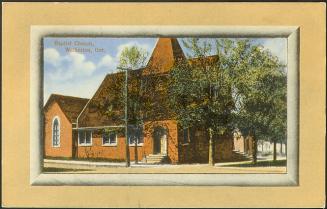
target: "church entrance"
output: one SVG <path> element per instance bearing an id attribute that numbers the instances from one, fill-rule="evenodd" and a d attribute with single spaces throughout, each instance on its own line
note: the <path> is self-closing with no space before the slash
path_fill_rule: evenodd
<path id="1" fill-rule="evenodd" d="M 157 127 L 154 129 L 153 136 L 153 154 L 158 154 L 167 155 L 167 129 L 162 127 Z"/>

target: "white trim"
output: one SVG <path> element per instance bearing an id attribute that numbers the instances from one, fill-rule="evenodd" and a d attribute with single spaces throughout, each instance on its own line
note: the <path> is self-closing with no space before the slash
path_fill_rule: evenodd
<path id="1" fill-rule="evenodd" d="M 130 138 L 128 138 L 128 142 L 129 146 L 133 146 L 134 148 L 135 145 L 135 141 L 134 143 L 130 143 Z M 137 143 L 137 146 L 143 146 L 144 142 L 144 136 L 142 136 L 143 140 L 143 142 L 141 143 Z"/>
<path id="2" fill-rule="evenodd" d="M 86 127 L 78 127 L 72 129 L 74 130 L 93 130 L 97 129 L 110 128 L 122 128 L 126 126 L 123 125 L 120 125 L 116 126 L 102 126 Z"/>
<path id="3" fill-rule="evenodd" d="M 61 143 L 61 136 L 60 138 L 61 133 L 60 128 L 61 130 L 60 120 L 59 116 L 55 115 L 57 116 L 53 117 L 51 127 L 51 131 L 52 129 L 51 134 L 52 132 L 51 139 L 52 139 L 51 142 L 51 146 L 54 148 L 59 148 Z M 58 129 L 59 133 L 58 140 L 58 145 L 54 145 L 53 133 L 54 131 L 53 127 L 55 119 L 56 120 L 58 121 Z"/>
<path id="4" fill-rule="evenodd" d="M 139 147 L 141 147 L 145 144 L 143 143 L 138 143 L 137 146 Z M 131 144 L 128 145 L 131 147 L 135 147 L 135 143 Z"/>
<path id="5" fill-rule="evenodd" d="M 116 139 L 116 143 L 110 143 L 110 137 L 109 139 L 109 143 L 103 143 L 103 135 L 107 133 L 103 133 L 101 138 L 102 140 L 102 146 L 109 146 L 116 147 L 118 143 L 118 139 L 117 134 L 115 131 L 109 131 L 109 132 L 109 133 L 106 134 L 110 134 L 110 132 L 112 132 L 114 132 Z"/>
<path id="6" fill-rule="evenodd" d="M 85 143 L 80 143 L 80 132 L 78 132 L 78 146 L 82 146 L 80 147 L 87 146 L 93 146 L 93 132 L 91 131 L 83 131 L 85 136 Z M 90 143 L 86 143 L 86 132 L 90 132 L 91 134 Z"/>
<path id="7" fill-rule="evenodd" d="M 137 146 L 141 146 L 139 147 L 143 146 L 144 143 L 144 124 L 141 126 L 138 127 L 142 127 L 142 135 L 141 136 L 143 140 L 142 139 L 143 142 L 141 143 L 140 144 L 138 140 Z M 128 145 L 131 147 L 135 147 L 135 141 L 134 143 L 130 143 L 130 138 L 128 138 Z M 128 135 L 129 136 L 124 136 L 126 137 L 130 136 Z"/>

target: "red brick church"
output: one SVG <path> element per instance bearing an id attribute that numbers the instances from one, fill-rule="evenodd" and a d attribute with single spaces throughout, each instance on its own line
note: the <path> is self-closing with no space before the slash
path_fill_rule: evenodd
<path id="1" fill-rule="evenodd" d="M 113 91 L 114 85 L 124 74 L 119 72 L 112 74 L 108 74 L 104 79 L 94 95 L 89 99 L 80 98 L 62 95 L 52 94 L 44 107 L 44 154 L 45 158 L 59 158 L 74 159 L 79 158 L 96 159 L 110 161 L 124 161 L 126 155 L 125 132 L 119 131 L 119 127 L 124 127 L 124 123 L 121 117 L 110 117 L 106 112 L 109 103 L 115 100 L 117 96 Z M 184 129 L 180 127 L 169 109 L 164 103 L 168 101 L 165 94 L 161 93 L 163 88 L 161 83 L 157 82 L 153 89 L 148 89 L 149 92 L 154 92 L 151 104 L 153 108 L 157 110 L 155 116 L 147 117 L 141 130 L 137 137 L 133 134 L 129 135 L 129 149 L 131 161 L 135 160 L 135 150 L 137 150 L 137 156 L 139 161 L 150 163 L 166 162 L 175 164 L 180 163 L 204 163 L 208 162 L 208 155 L 209 145 L 206 131 L 200 128 Z M 132 71 L 130 76 L 138 79 L 145 76 L 149 76 L 150 72 L 154 73 L 163 83 L 174 64 L 178 59 L 186 59 L 186 58 L 176 38 L 159 38 L 154 50 L 146 67 Z M 223 136 L 216 140 L 215 147 L 215 162 L 242 160 L 245 159 L 245 154 L 252 152 L 249 145 L 249 142 L 242 138 L 236 139 L 232 134 Z M 114 107 L 114 111 L 123 115 L 123 109 Z M 187 61 L 191 64 L 196 60 L 194 58 Z M 137 149 L 135 149 L 135 136 L 137 139 Z M 212 56 L 207 59 L 215 59 L 216 56 Z M 104 131 L 110 128 L 110 131 Z"/>

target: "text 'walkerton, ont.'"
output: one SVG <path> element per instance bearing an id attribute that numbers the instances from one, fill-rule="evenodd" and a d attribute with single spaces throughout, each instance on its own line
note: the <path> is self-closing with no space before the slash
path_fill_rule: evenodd
<path id="1" fill-rule="evenodd" d="M 65 51 L 69 53 L 71 52 L 86 53 L 94 53 L 94 52 L 98 53 L 105 52 L 105 49 L 100 47 L 96 47 L 95 43 L 91 41 L 63 41 L 55 40 L 54 43 L 55 46 L 65 47 Z"/>

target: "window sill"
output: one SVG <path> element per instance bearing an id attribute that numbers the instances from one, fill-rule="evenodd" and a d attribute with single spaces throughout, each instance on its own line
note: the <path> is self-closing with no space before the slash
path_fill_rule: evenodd
<path id="1" fill-rule="evenodd" d="M 91 144 L 80 144 L 77 146 L 84 147 L 91 147 L 93 145 Z"/>
<path id="2" fill-rule="evenodd" d="M 60 145 L 56 146 L 52 146 L 52 148 L 60 148 Z"/>
<path id="3" fill-rule="evenodd" d="M 116 147 L 118 145 L 116 144 L 102 144 L 103 147 Z"/>
<path id="4" fill-rule="evenodd" d="M 188 143 L 183 143 L 180 145 L 184 146 L 188 146 L 190 144 Z"/>
<path id="5" fill-rule="evenodd" d="M 137 144 L 138 147 L 142 147 L 144 143 L 139 143 L 141 144 Z M 129 144 L 130 147 L 135 147 L 135 144 Z"/>

